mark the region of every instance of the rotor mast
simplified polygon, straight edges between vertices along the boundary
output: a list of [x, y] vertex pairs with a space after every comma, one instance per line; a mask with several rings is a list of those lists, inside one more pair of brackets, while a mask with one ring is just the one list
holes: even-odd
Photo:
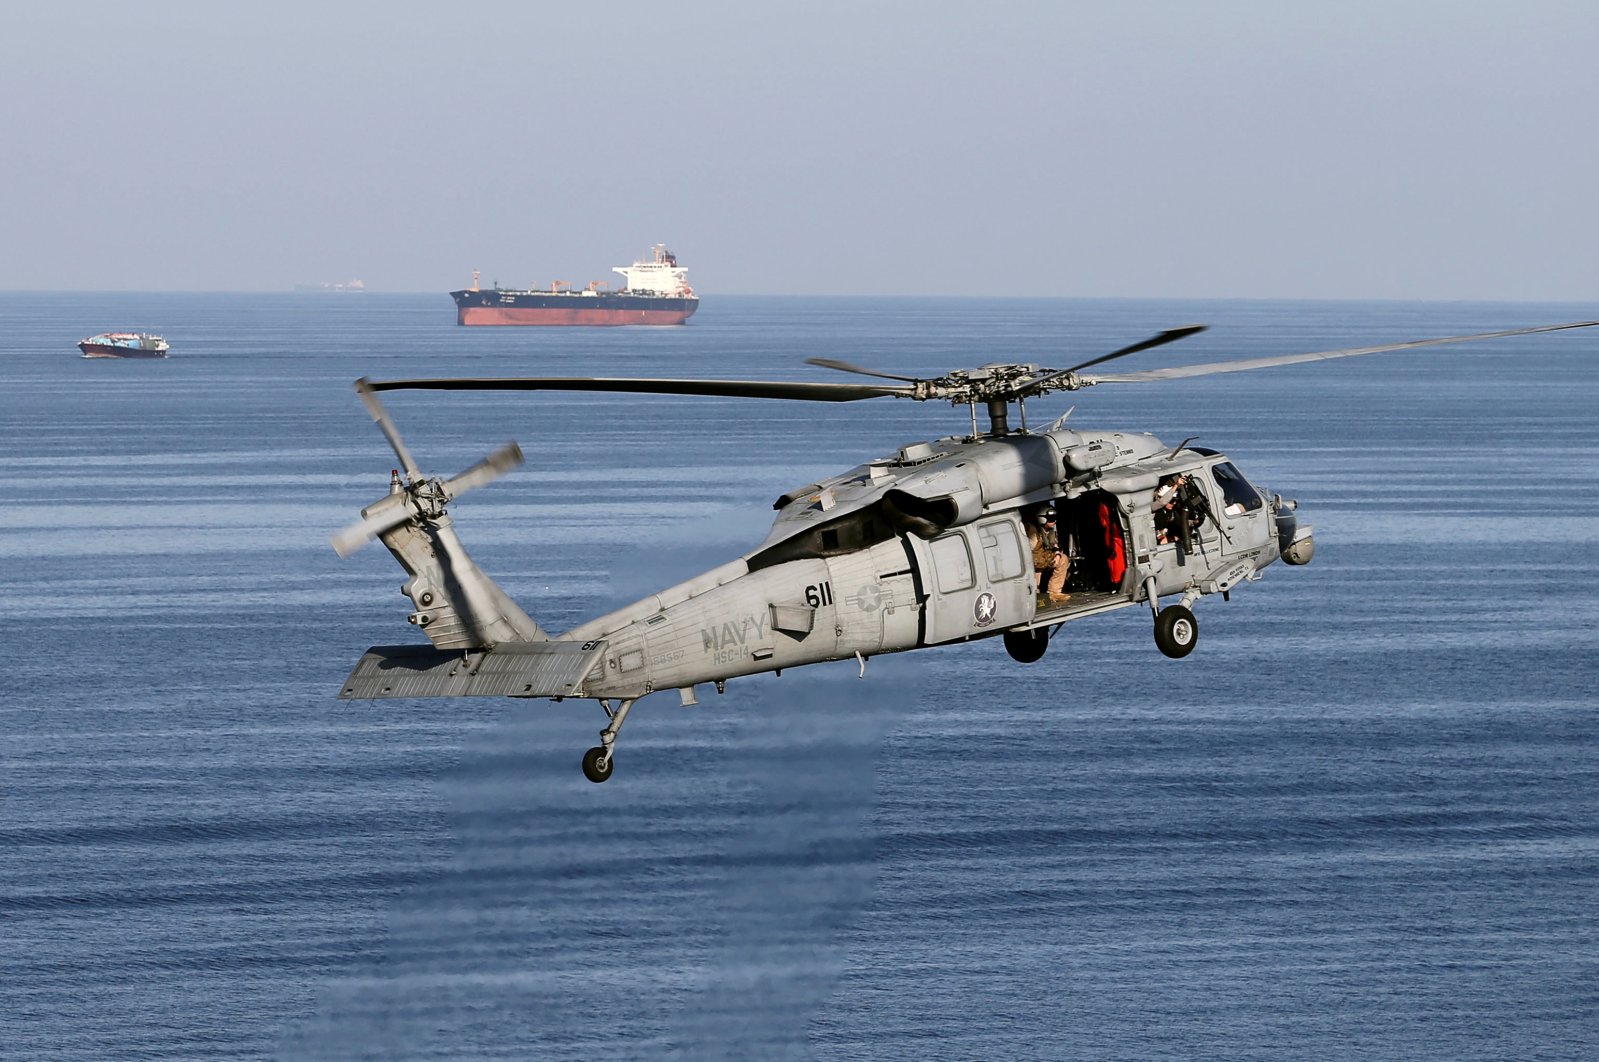
[[[1008, 400], [1000, 398], [990, 398], [987, 403], [987, 409], [990, 425], [989, 434], [993, 436], [1002, 436], [1009, 433], [1008, 416]], [[1022, 419], [1025, 431], [1025, 415]]]

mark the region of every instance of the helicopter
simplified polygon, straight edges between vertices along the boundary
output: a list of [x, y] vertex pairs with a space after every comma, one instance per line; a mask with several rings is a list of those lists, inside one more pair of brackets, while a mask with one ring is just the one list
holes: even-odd
[[[398, 459], [387, 493], [330, 541], [342, 557], [379, 538], [408, 574], [409, 619], [429, 643], [374, 646], [359, 658], [338, 699], [487, 696], [599, 702], [608, 722], [582, 760], [583, 775], [598, 784], [613, 774], [618, 733], [638, 700], [673, 689], [684, 706], [698, 704], [698, 688], [752, 675], [853, 658], [863, 675], [872, 656], [997, 637], [1017, 663], [1037, 663], [1064, 624], [1138, 605], [1151, 610], [1155, 647], [1168, 658], [1185, 658], [1198, 644], [1197, 601], [1254, 583], [1273, 562], [1302, 567], [1315, 556], [1314, 527], [1299, 520], [1297, 501], [1257, 488], [1224, 453], [1186, 441], [1171, 446], [1147, 433], [1070, 429], [1067, 414], [1038, 431], [1027, 423], [1027, 400], [1107, 384], [1154, 382], [1599, 325], [1586, 321], [1362, 347], [1123, 372], [1087, 370], [1204, 331], [1203, 324], [1174, 328], [1065, 369], [998, 363], [932, 377], [892, 375], [830, 358], [808, 363], [873, 379], [867, 383], [557, 377], [356, 380], [358, 394]], [[777, 516], [764, 541], [729, 562], [557, 635], [549, 634], [473, 562], [460, 542], [447, 507], [468, 490], [496, 479], [525, 460], [515, 441], [451, 479], [422, 473], [377, 395], [399, 389], [644, 393], [833, 402], [896, 398], [969, 407], [970, 433], [909, 444], [836, 475], [787, 490], [772, 503]], [[1059, 593], [1043, 589], [1036, 545], [1045, 540], [1067, 566]]]

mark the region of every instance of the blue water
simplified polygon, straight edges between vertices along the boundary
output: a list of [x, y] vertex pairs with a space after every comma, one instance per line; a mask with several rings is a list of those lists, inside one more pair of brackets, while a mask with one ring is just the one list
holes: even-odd
[[[376, 547], [341, 562], [325, 539], [384, 492], [393, 458], [348, 385], [358, 376], [570, 374], [845, 379], [802, 363], [824, 355], [907, 375], [1012, 359], [1067, 366], [1174, 324], [1209, 322], [1210, 333], [1130, 359], [1126, 367], [1282, 353], [1589, 318], [1593, 307], [1554, 305], [712, 298], [686, 328], [647, 330], [457, 329], [445, 296], [0, 295], [0, 602], [6, 617], [0, 740], [0, 1055], [9, 1058], [1592, 1058], [1599, 1052], [1599, 718], [1596, 706], [1599, 335], [1575, 332], [1050, 398], [1028, 412], [1223, 448], [1256, 482], [1295, 498], [1319, 531], [1316, 561], [1198, 606], [1202, 642], [1185, 661], [1163, 658], [1139, 609], [1065, 627], [1039, 665], [1014, 665], [995, 641], [836, 665], [735, 682], [686, 710], [669, 694], [643, 700], [623, 733], [615, 778], [595, 787], [577, 769], [604, 718], [590, 702], [334, 701], [343, 675], [368, 644], [414, 640], [393, 559]], [[845, 406], [659, 397], [397, 393], [388, 402], [423, 467], [452, 474], [514, 437], [528, 464], [453, 507], [468, 548], [547, 628], [558, 630], [737, 554], [761, 539], [778, 494], [910, 441], [965, 430], [966, 410], [889, 400]], [[83, 361], [74, 342], [108, 328], [159, 331], [174, 345], [168, 361]]]

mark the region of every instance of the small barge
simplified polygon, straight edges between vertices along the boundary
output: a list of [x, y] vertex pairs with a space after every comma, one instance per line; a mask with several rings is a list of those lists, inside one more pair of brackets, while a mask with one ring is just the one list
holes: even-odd
[[164, 338], [153, 334], [112, 332], [99, 334], [80, 341], [78, 346], [84, 358], [167, 358], [170, 346]]

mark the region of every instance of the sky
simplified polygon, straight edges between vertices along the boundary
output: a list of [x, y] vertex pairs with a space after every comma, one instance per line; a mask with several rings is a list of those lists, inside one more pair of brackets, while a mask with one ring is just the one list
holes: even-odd
[[699, 294], [779, 294], [1586, 300], [1599, 296], [1599, 4], [1588, 0], [1413, 0], [1117, 2], [636, 2], [451, 5], [410, 1], [257, 4], [0, 1], [0, 290], [269, 291], [359, 278], [374, 291], [432, 292], [467, 286], [474, 270], [508, 287], [603, 280], [659, 242], [672, 248]]

